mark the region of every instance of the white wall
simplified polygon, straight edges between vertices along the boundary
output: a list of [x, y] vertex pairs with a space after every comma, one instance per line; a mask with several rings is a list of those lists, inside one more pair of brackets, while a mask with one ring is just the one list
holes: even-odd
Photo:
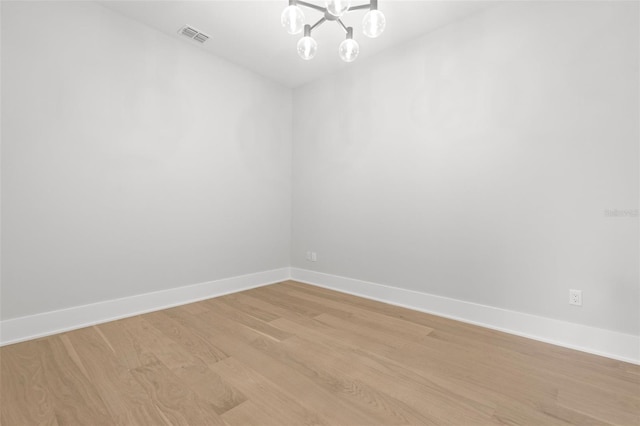
[[41, 312], [288, 266], [290, 234], [291, 91], [210, 55], [185, 40], [168, 37], [92, 3], [86, 2], [2, 2], [2, 320]]
[[[639, 31], [637, 2], [520, 2], [502, 5], [443, 28], [402, 47], [358, 63], [344, 71], [297, 89], [294, 93], [293, 226], [292, 261], [294, 266], [632, 334], [640, 333], [638, 217], [605, 217], [605, 209], [638, 209], [639, 199]], [[583, 307], [568, 306], [568, 289], [583, 289]], [[307, 249], [319, 253], [316, 264], [303, 259]]]
[[[291, 174], [291, 91], [203, 52], [186, 41], [169, 37], [89, 2], [2, 2], [2, 320], [290, 265], [629, 333], [640, 333], [638, 218], [607, 218], [603, 210], [639, 208], [638, 3], [520, 3], [501, 6], [450, 25], [402, 47], [350, 65], [347, 70], [295, 90], [293, 178]], [[578, 309], [567, 304], [569, 287], [584, 290], [584, 306]], [[318, 263], [304, 261], [306, 250], [319, 252]]]

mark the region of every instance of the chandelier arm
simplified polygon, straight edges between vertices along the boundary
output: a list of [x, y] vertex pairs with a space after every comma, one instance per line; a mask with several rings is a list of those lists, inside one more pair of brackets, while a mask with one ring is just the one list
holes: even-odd
[[325, 11], [326, 13], [326, 8], [324, 8], [314, 4], [299, 0], [297, 0], [296, 4], [303, 6], [311, 8], [319, 11], [324, 13]]
[[326, 20], [326, 18], [324, 17], [320, 19], [315, 23], [315, 24], [310, 27], [310, 30], [312, 30], [324, 23]]
[[336, 22], [338, 22], [340, 26], [344, 29], [345, 33], [349, 34], [349, 30], [346, 26], [342, 21], [341, 19], [337, 19]]
[[371, 3], [367, 3], [369, 4], [364, 4], [356, 6], [353, 6], [349, 7], [348, 12], [352, 11], [366, 9], [371, 9]]

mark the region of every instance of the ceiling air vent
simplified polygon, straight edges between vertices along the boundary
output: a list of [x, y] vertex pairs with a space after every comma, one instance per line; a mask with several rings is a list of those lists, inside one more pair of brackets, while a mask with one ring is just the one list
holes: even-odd
[[203, 43], [208, 40], [209, 36], [206, 35], [202, 33], [198, 33], [192, 38], [195, 40], [201, 43]]
[[203, 43], [209, 39], [209, 36], [192, 27], [188, 25], [186, 25], [179, 29], [178, 33], [183, 35], [196, 41], [200, 43]]

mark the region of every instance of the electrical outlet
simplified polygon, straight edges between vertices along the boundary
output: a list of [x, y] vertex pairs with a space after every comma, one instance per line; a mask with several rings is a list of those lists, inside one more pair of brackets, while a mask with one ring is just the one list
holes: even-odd
[[317, 253], [315, 252], [311, 252], [311, 260], [312, 262], [316, 262], [317, 260]]
[[307, 251], [305, 257], [307, 261], [311, 261], [312, 259], [312, 253], [311, 251]]
[[573, 305], [582, 306], [582, 292], [583, 291], [579, 290], [570, 289], [569, 292], [569, 304]]

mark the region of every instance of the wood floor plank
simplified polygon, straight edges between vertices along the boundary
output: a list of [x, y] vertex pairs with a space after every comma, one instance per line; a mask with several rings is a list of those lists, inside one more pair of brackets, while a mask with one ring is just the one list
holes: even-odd
[[[163, 362], [172, 372], [189, 386], [198, 396], [209, 404], [217, 414], [222, 414], [247, 400], [243, 394], [224, 380], [209, 367], [218, 363], [219, 359], [204, 358], [198, 357], [199, 351], [192, 353], [183, 346], [172, 346], [172, 356], [166, 357], [166, 351], [157, 351], [166, 362]], [[178, 328], [182, 334], [187, 330], [193, 339], [202, 339], [201, 337], [191, 332], [179, 322], [173, 319], [170, 315], [180, 315], [176, 310], [171, 314], [164, 312], [157, 312], [147, 317], [150, 323], [161, 332], [165, 332], [169, 335], [174, 334]]]
[[547, 359], [536, 356], [494, 347], [484, 342], [470, 341], [452, 333], [437, 330], [429, 335], [428, 343], [434, 340], [443, 341], [466, 347], [470, 351], [493, 360], [500, 365], [509, 365], [541, 375], [550, 380], [558, 383], [569, 382], [577, 386], [583, 384], [598, 383], [599, 387], [613, 392], [620, 391], [630, 395], [637, 395], [640, 399], [640, 381], [633, 379], [631, 375], [625, 375], [614, 377], [606, 372], [599, 368], [593, 368], [597, 364], [570, 364], [558, 361], [552, 363]]
[[290, 299], [277, 294], [275, 294], [265, 287], [263, 287], [252, 290], [252, 296], [259, 298], [271, 304], [292, 312], [302, 315], [309, 316], [317, 316], [325, 310], [321, 308], [319, 309], [311, 307], [308, 305], [300, 305], [296, 303], [292, 303]]
[[363, 381], [345, 374], [344, 369], [321, 360], [312, 353], [303, 354], [311, 349], [305, 348], [295, 355], [285, 346], [276, 344], [265, 339], [253, 343], [259, 350], [287, 365], [295, 371], [307, 377], [320, 387], [326, 390], [336, 397], [377, 419], [378, 423], [390, 425], [403, 425], [407, 424], [420, 425], [427, 425], [436, 424], [434, 420], [424, 415], [405, 402], [392, 397], [382, 390], [369, 385]]
[[[313, 320], [303, 324], [280, 318], [277, 322], [279, 326], [292, 332], [298, 331], [298, 335], [323, 345], [332, 350], [351, 356], [361, 364], [398, 378], [409, 377], [417, 383], [450, 397], [455, 397], [463, 408], [467, 406], [475, 408], [485, 413], [491, 413], [495, 407], [495, 403], [491, 398], [487, 398], [487, 391], [475, 387], [466, 380], [452, 376], [438, 368], [426, 369], [418, 369], [399, 361], [384, 356], [383, 351], [371, 351], [366, 349], [367, 344], [359, 340], [360, 337], [337, 329], [327, 329], [325, 324], [314, 322]], [[320, 331], [315, 330], [316, 324], [320, 324]]]
[[163, 333], [176, 343], [184, 348], [194, 356], [206, 363], [214, 363], [225, 358], [229, 355], [212, 341], [202, 338], [189, 329], [176, 322], [167, 322], [168, 314], [188, 315], [188, 313], [177, 308], [173, 308], [160, 312], [153, 312], [145, 315], [145, 320], [162, 329]]
[[158, 409], [171, 425], [226, 425], [224, 421], [211, 406], [201, 399], [163, 364], [158, 360], [154, 362], [131, 370], [132, 375], [143, 387], [152, 402]]
[[237, 310], [245, 313], [256, 318], [265, 322], [268, 322], [279, 318], [281, 316], [268, 311], [252, 305], [248, 303], [243, 298], [241, 293], [235, 293], [237, 294], [232, 294], [219, 298], [219, 300], [233, 308]]
[[354, 306], [350, 306], [300, 291], [298, 288], [290, 288], [273, 286], [269, 289], [278, 294], [286, 294], [291, 302], [299, 304], [306, 304], [311, 306], [325, 314], [362, 326], [369, 327], [375, 330], [383, 330], [387, 332], [413, 340], [419, 339], [432, 333], [434, 328], [424, 325], [371, 311]]
[[[435, 385], [431, 384], [427, 386], [409, 375], [389, 374], [379, 368], [371, 368], [362, 357], [354, 359], [351, 352], [344, 352], [334, 347], [330, 347], [299, 337], [287, 341], [283, 346], [289, 353], [293, 353], [305, 363], [319, 369], [327, 371], [335, 377], [340, 377], [345, 381], [360, 383], [370, 390], [376, 388], [378, 394], [383, 396], [388, 404], [386, 408], [397, 412], [412, 420], [407, 423], [426, 424], [454, 425], [463, 424], [489, 424], [493, 410], [489, 406], [484, 410], [478, 408], [479, 404], [471, 404], [459, 395], [446, 395], [441, 389], [437, 390]], [[308, 354], [306, 358], [299, 354]]]
[[[132, 351], [143, 355], [144, 363], [137, 368], [161, 361], [174, 374], [179, 377], [183, 382], [203, 400], [209, 404], [218, 415], [224, 412], [245, 400], [243, 396], [225, 384], [214, 373], [209, 370], [205, 361], [211, 361], [211, 357], [207, 356], [203, 358], [199, 357], [200, 351], [196, 350], [192, 353], [191, 348], [179, 345], [168, 336], [175, 333], [176, 324], [172, 324], [168, 327], [164, 327], [169, 335], [165, 335], [151, 324], [157, 321], [159, 313], [148, 315], [145, 319], [141, 317], [128, 318], [128, 330], [138, 330], [139, 339]], [[139, 359], [139, 355], [133, 359]], [[125, 362], [128, 357], [124, 357]]]
[[52, 397], [45, 381], [42, 358], [43, 354], [37, 341], [32, 341], [16, 345], [12, 345], [2, 349], [0, 357], [0, 394], [2, 398], [2, 403], [0, 412], [2, 417], [2, 424], [9, 425], [31, 424], [38, 425], [54, 425], [56, 421]]
[[97, 327], [91, 327], [64, 334], [61, 338], [70, 356], [90, 382], [94, 384], [96, 390], [104, 402], [110, 414], [113, 424], [122, 425], [163, 425], [168, 424], [165, 418], [153, 404], [146, 397], [144, 390], [131, 374], [126, 364], [118, 359], [98, 331]]
[[640, 425], [640, 367], [448, 319], [292, 281], [282, 283], [0, 348], [0, 425], [161, 425], [165, 424], [220, 425], [393, 425], [397, 424], [480, 425]]
[[101, 324], [95, 326], [96, 331], [104, 341], [108, 348], [120, 362], [129, 369], [134, 369], [155, 362], [156, 356], [142, 343], [149, 334], [148, 331], [151, 327], [143, 323], [142, 317], [137, 316], [129, 318]]
[[610, 420], [618, 424], [640, 425], [640, 400], [637, 395], [632, 395], [628, 396], [623, 394], [607, 391], [602, 389], [597, 386], [582, 384], [582, 386], [561, 386], [558, 397], [558, 405], [579, 412], [584, 413], [594, 418], [604, 421]]
[[[351, 346], [346, 340], [338, 341], [305, 331], [300, 333], [297, 337], [286, 342], [285, 346], [292, 345], [300, 349], [292, 349], [296, 353], [304, 353], [303, 348], [313, 352], [318, 358], [335, 365], [344, 370], [342, 374], [354, 376], [394, 395], [402, 395], [401, 400], [410, 401], [416, 396], [425, 402], [413, 401], [413, 405], [420, 411], [424, 410], [440, 424], [465, 424], [483, 422], [488, 423], [495, 409], [494, 403], [478, 398], [477, 393], [472, 393], [470, 398], [457, 386], [445, 387], [427, 377], [416, 374], [416, 372], [390, 360], [376, 357], [371, 357], [357, 345]], [[293, 329], [298, 328], [297, 324], [289, 323]], [[281, 324], [288, 320], [280, 319]]]
[[[496, 401], [501, 400], [486, 390], [475, 385], [467, 380], [465, 371], [461, 371], [459, 375], [449, 374], [442, 364], [436, 364], [436, 368], [424, 368], [424, 365], [417, 367], [404, 363], [402, 359], [396, 359], [383, 355], [391, 349], [384, 347], [371, 346], [371, 341], [364, 337], [347, 333], [339, 329], [327, 329], [325, 324], [321, 323], [320, 331], [315, 330], [315, 324], [311, 322], [303, 325], [284, 319], [279, 319], [277, 324], [291, 331], [300, 330], [299, 335], [312, 340], [329, 348], [333, 351], [344, 353], [347, 357], [351, 356], [360, 363], [360, 369], [364, 366], [378, 370], [380, 374], [384, 374], [401, 379], [408, 378], [445, 398], [451, 399], [455, 398], [460, 410], [468, 409], [486, 414], [492, 413]], [[423, 391], [423, 395], [428, 395], [428, 400], [437, 400], [431, 393]]]
[[[38, 351], [42, 353], [43, 369], [46, 383], [54, 402], [54, 409], [57, 421], [61, 425], [83, 424], [104, 425], [111, 425], [113, 421], [105, 404], [95, 386], [84, 374], [69, 355], [67, 350], [60, 336], [52, 336], [38, 341], [40, 347]], [[74, 331], [67, 334], [78, 332]]]
[[[340, 399], [332, 392], [321, 386], [312, 379], [292, 368], [288, 365], [259, 349], [266, 342], [275, 342], [265, 336], [213, 312], [198, 316], [198, 320], [217, 325], [207, 330], [216, 341], [224, 342], [224, 346], [230, 350], [233, 357], [262, 374], [273, 383], [277, 383], [295, 397], [299, 404], [310, 410], [322, 414], [330, 424], [347, 424], [360, 425], [377, 424], [376, 418], [368, 415]], [[194, 319], [183, 319], [189, 321], [194, 321]]]
[[184, 367], [180, 373], [176, 372], [176, 376], [180, 377], [198, 396], [209, 404], [217, 414], [223, 414], [246, 401], [247, 397], [239, 390], [213, 371], [212, 366], [208, 365], [193, 365], [188, 367]]
[[346, 332], [337, 323], [334, 328], [328, 328], [325, 323], [309, 321], [303, 326], [285, 319], [280, 319], [272, 323], [292, 332], [303, 327], [300, 333], [319, 341], [332, 340], [326, 343], [331, 347], [339, 347], [341, 342], [348, 341], [355, 345], [363, 355], [358, 356], [359, 361], [367, 355], [374, 355], [380, 359], [403, 365], [428, 378], [443, 377], [445, 382], [462, 383], [480, 396], [490, 394], [495, 402], [503, 401], [505, 393], [511, 398], [535, 407], [539, 401], [555, 401], [557, 394], [557, 388], [532, 375], [522, 374], [517, 370], [505, 370], [505, 366], [494, 368], [489, 367], [475, 359], [471, 359], [456, 353], [458, 348], [452, 348], [448, 351], [435, 350], [427, 345], [408, 342], [401, 347], [387, 344], [369, 336]]
[[281, 426], [288, 423], [282, 423], [277, 417], [273, 417], [267, 414], [267, 411], [252, 401], [249, 400], [223, 414], [222, 417], [228, 425], [257, 426]]
[[565, 420], [552, 416], [541, 410], [533, 410], [517, 402], [510, 402], [510, 403], [498, 405], [494, 414], [494, 419], [501, 424], [506, 425], [533, 425], [566, 426], [570, 424]]
[[307, 318], [311, 318], [314, 316], [307, 315], [269, 303], [252, 293], [245, 292], [235, 294], [235, 296], [245, 304], [268, 312], [277, 317], [274, 320], [280, 318], [299, 319], [303, 320]]
[[230, 319], [242, 324], [247, 327], [253, 329], [253, 330], [277, 341], [281, 341], [291, 337], [291, 335], [283, 331], [272, 326], [268, 323], [236, 309], [217, 299], [213, 299], [209, 301], [209, 305], [213, 311]]
[[591, 416], [582, 412], [564, 407], [555, 402], [551, 402], [547, 403], [540, 403], [539, 410], [548, 416], [552, 417], [552, 418], [561, 420], [569, 424], [585, 426], [611, 426], [612, 423]]
[[[508, 380], [509, 376], [528, 380], [527, 386], [531, 389], [539, 389], [531, 384], [543, 382], [536, 378], [545, 372], [531, 369], [527, 366], [514, 367], [504, 363], [503, 359], [480, 352], [472, 353], [463, 346], [428, 338], [414, 341], [404, 340], [391, 334], [380, 333], [372, 333], [356, 324], [351, 324], [327, 314], [323, 314], [316, 317], [319, 322], [330, 326], [337, 330], [348, 330], [353, 334], [363, 336], [361, 346], [385, 354], [389, 357], [404, 361], [404, 355], [419, 359], [427, 359], [435, 361], [442, 367], [446, 367], [452, 370], [459, 370], [455, 374], [465, 374], [470, 377], [485, 377], [482, 373], [496, 377], [504, 377], [505, 382], [513, 384], [512, 380]], [[463, 361], [473, 356], [473, 368], [459, 366]], [[548, 397], [555, 396], [555, 388], [546, 386], [545, 392]], [[365, 340], [371, 341], [371, 345], [365, 342]]]
[[210, 309], [207, 306], [206, 301], [201, 301], [180, 306], [179, 309], [192, 315], [195, 315], [206, 312]]
[[[211, 368], [229, 382], [246, 394], [250, 402], [252, 411], [259, 410], [262, 418], [276, 425], [322, 425], [329, 424], [320, 415], [298, 404], [296, 396], [279, 387], [258, 372], [242, 362], [230, 357], [216, 364]], [[287, 407], [287, 410], [282, 410], [281, 407]]]
[[163, 312], [158, 312], [141, 317], [129, 318], [128, 330], [138, 330], [139, 341], [134, 350], [138, 353], [144, 353], [144, 359], [153, 363], [160, 361], [180, 379], [218, 414], [222, 414], [246, 400], [242, 394], [230, 386], [208, 368], [209, 363], [216, 363], [220, 358], [222, 352], [216, 351], [216, 356], [212, 356], [206, 351], [203, 357], [201, 348], [190, 345], [185, 346], [177, 343], [170, 337], [180, 332], [179, 341], [198, 341], [202, 338], [171, 319], [168, 314], [170, 312], [174, 315], [181, 311], [173, 310]]

